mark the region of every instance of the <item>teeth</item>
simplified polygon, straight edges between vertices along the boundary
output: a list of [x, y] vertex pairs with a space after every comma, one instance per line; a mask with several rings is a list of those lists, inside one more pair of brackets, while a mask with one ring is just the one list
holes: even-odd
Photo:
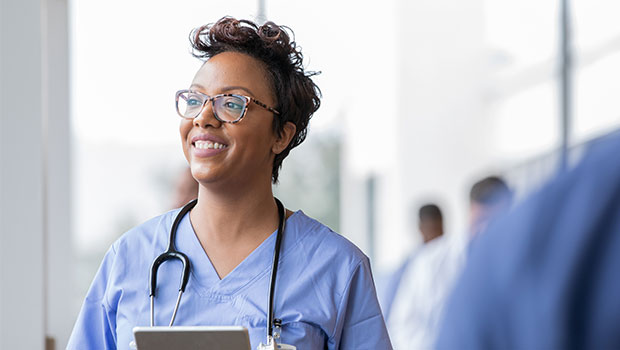
[[208, 141], [204, 141], [200, 140], [195, 142], [195, 147], [198, 149], [222, 149], [228, 147], [224, 144], [222, 144], [215, 142], [215, 143]]

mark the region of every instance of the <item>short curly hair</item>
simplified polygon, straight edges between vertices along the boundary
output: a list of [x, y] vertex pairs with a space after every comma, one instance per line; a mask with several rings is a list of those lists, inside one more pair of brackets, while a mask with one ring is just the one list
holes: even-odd
[[305, 139], [310, 119], [320, 106], [321, 92], [317, 85], [312, 81], [311, 77], [321, 72], [304, 71], [302, 54], [294, 39], [294, 35], [291, 29], [285, 26], [279, 26], [272, 22], [267, 22], [260, 26], [250, 20], [240, 20], [230, 17], [223, 17], [216, 22], [202, 26], [193, 30], [190, 34], [190, 40], [194, 56], [205, 61], [222, 52], [237, 52], [246, 54], [264, 63], [277, 100], [276, 109], [280, 112], [279, 116], [275, 115], [273, 126], [274, 131], [280, 136], [286, 122], [292, 122], [296, 127], [296, 131], [291, 141], [285, 150], [275, 156], [272, 172], [272, 183], [277, 183], [279, 172], [283, 161], [288, 155], [291, 149], [302, 143]]

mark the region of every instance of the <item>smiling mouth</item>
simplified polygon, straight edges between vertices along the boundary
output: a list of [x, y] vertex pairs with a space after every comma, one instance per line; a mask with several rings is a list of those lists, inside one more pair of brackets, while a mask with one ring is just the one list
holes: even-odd
[[193, 143], [193, 144], [196, 149], [224, 149], [228, 147], [228, 145], [215, 142], [199, 140]]

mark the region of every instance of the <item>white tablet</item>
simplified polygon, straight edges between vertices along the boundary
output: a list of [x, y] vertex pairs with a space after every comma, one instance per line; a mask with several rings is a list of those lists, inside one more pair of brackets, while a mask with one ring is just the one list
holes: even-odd
[[211, 349], [222, 350], [251, 350], [248, 332], [246, 328], [239, 326], [176, 326], [170, 327], [158, 326], [156, 327], [134, 327], [133, 332], [138, 350], [207, 350]]

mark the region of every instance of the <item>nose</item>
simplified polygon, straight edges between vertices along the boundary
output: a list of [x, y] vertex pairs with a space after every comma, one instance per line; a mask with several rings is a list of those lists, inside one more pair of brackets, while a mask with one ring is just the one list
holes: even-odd
[[213, 126], [211, 127], [219, 128], [222, 123], [218, 120], [215, 117], [211, 101], [205, 102], [205, 104], [200, 113], [194, 118], [193, 122], [196, 127], [205, 128], [208, 126]]

